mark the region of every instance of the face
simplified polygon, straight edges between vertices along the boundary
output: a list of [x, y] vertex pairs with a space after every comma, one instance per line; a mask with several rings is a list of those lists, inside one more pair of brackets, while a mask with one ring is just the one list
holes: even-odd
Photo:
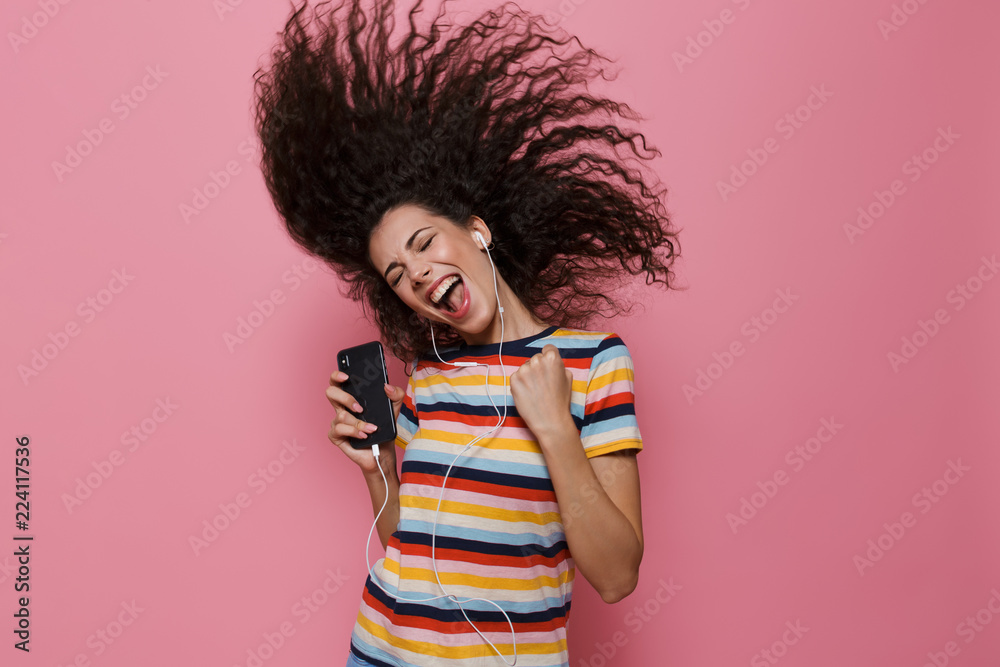
[[[486, 253], [477, 242], [473, 232], [479, 231], [488, 244], [491, 239], [489, 230], [480, 218], [472, 218], [472, 229], [463, 229], [445, 218], [431, 214], [417, 206], [404, 205], [388, 213], [373, 233], [369, 245], [369, 257], [373, 266], [394, 291], [414, 312], [435, 322], [445, 322], [462, 332], [477, 333], [489, 327], [497, 314], [492, 268]], [[447, 286], [453, 276], [458, 279], [436, 305], [430, 300], [440, 286]], [[497, 285], [502, 282], [498, 274]]]

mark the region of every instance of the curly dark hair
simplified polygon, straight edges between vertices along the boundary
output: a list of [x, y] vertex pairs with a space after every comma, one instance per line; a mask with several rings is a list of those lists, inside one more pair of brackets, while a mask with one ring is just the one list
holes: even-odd
[[[423, 0], [409, 10], [410, 30], [394, 48], [388, 43], [395, 27], [394, 0], [374, 0], [372, 29], [358, 0], [343, 0], [330, 12], [312, 9], [316, 35], [309, 34], [304, 5], [296, 10], [293, 0], [291, 15], [272, 52], [271, 68], [255, 72], [255, 129], [262, 142], [261, 166], [266, 185], [292, 239], [309, 253], [323, 259], [349, 287], [348, 297], [363, 304], [395, 356], [411, 362], [431, 350], [430, 331], [373, 267], [368, 252], [370, 236], [387, 212], [408, 203], [467, 228], [473, 214], [483, 219], [494, 234], [491, 258], [510, 288], [536, 318], [566, 328], [584, 328], [603, 303], [617, 307], [607, 293], [621, 284], [624, 271], [676, 289], [670, 267], [681, 248], [659, 195], [616, 154], [620, 143], [645, 160], [660, 154], [641, 133], [624, 132], [613, 122], [616, 116], [642, 120], [628, 105], [588, 94], [587, 80], [605, 71], [591, 61], [610, 60], [572, 37], [557, 40], [536, 16], [508, 1], [447, 37], [440, 20], [450, 0], [445, 0], [425, 34], [418, 31], [414, 20]], [[443, 323], [435, 329], [439, 346], [460, 342], [458, 331]], [[574, 41], [581, 47], [562, 58], [556, 49]], [[347, 5], [346, 24], [338, 26], [337, 15]], [[650, 155], [641, 155], [634, 141], [638, 137]]]

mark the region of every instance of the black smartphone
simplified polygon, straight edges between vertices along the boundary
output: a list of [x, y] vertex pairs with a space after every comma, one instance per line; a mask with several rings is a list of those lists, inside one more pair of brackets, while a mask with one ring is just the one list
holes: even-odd
[[348, 378], [341, 386], [344, 390], [355, 398], [362, 408], [360, 414], [349, 408], [352, 415], [376, 426], [377, 430], [368, 434], [368, 438], [359, 438], [349, 437], [348, 440], [355, 449], [371, 448], [372, 444], [381, 444], [395, 439], [397, 434], [391, 399], [386, 395], [383, 385], [388, 382], [388, 374], [383, 347], [377, 340], [341, 350], [338, 354], [338, 369], [347, 374]]

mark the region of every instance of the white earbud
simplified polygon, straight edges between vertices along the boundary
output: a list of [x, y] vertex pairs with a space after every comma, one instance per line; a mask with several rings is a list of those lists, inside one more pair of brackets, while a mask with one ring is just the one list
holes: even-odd
[[476, 231], [475, 233], [474, 231], [474, 236], [478, 239], [480, 247], [485, 250], [486, 248], [487, 243], [486, 243], [484, 238], [480, 232]]

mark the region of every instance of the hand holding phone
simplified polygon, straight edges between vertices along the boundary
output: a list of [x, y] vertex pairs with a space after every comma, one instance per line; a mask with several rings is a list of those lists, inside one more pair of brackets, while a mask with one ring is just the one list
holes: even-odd
[[[402, 388], [394, 386], [387, 390], [388, 373], [381, 344], [377, 340], [365, 344], [342, 350], [338, 353], [338, 372], [332, 373], [330, 386], [326, 391], [328, 399], [337, 411], [329, 435], [330, 441], [341, 447], [349, 457], [366, 472], [377, 471], [371, 451], [371, 445], [394, 441], [396, 434], [396, 422], [405, 394]], [[359, 429], [359, 423], [363, 419], [367, 428]], [[360, 437], [363, 432], [367, 434], [367, 438]], [[360, 406], [360, 410], [354, 407], [356, 403]], [[394, 450], [388, 449], [394, 456]]]

